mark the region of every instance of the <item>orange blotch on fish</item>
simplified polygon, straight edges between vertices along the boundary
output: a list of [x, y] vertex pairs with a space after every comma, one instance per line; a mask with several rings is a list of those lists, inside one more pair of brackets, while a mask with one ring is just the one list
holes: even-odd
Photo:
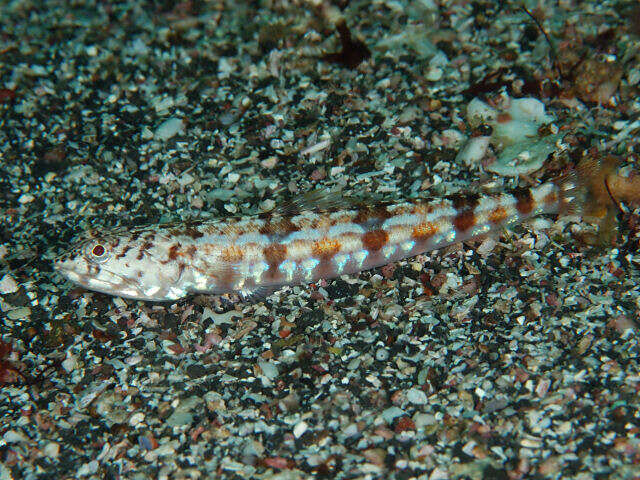
[[412, 238], [416, 240], [425, 240], [429, 238], [438, 233], [438, 229], [437, 225], [431, 222], [425, 222], [420, 224], [413, 228], [412, 234]]
[[508, 216], [508, 214], [505, 208], [501, 206], [497, 207], [489, 213], [488, 218], [490, 222], [494, 224], [498, 224], [504, 221]]
[[458, 231], [463, 232], [471, 228], [476, 224], [476, 220], [474, 212], [471, 210], [464, 210], [454, 217], [453, 222], [454, 226]]
[[241, 261], [244, 257], [244, 251], [239, 247], [233, 245], [222, 249], [220, 257], [223, 261], [231, 263], [235, 263]]
[[365, 248], [371, 251], [377, 251], [381, 249], [387, 244], [389, 236], [387, 232], [383, 230], [375, 230], [365, 233], [362, 237], [362, 243]]
[[334, 239], [324, 238], [321, 240], [315, 241], [312, 246], [312, 252], [314, 256], [321, 258], [330, 258], [340, 251], [341, 243]]
[[514, 196], [516, 199], [516, 208], [519, 213], [523, 215], [527, 215], [533, 211], [535, 202], [529, 189], [522, 189], [514, 192]]
[[280, 244], [271, 244], [263, 249], [263, 253], [265, 260], [269, 266], [269, 274], [274, 275], [277, 271], [279, 265], [282, 264], [287, 257], [287, 246]]

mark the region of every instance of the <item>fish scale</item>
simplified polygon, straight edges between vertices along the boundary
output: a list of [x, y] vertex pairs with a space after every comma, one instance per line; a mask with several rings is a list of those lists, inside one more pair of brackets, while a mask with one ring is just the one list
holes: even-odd
[[102, 236], [89, 235], [56, 260], [55, 267], [64, 277], [88, 289], [129, 298], [158, 301], [173, 300], [195, 293], [219, 294], [237, 292], [247, 296], [262, 296], [285, 285], [305, 283], [356, 273], [484, 235], [520, 222], [540, 214], [575, 213], [580, 211], [586, 193], [575, 173], [570, 174], [531, 189], [521, 189], [508, 194], [458, 196], [450, 198], [388, 202], [367, 206], [330, 195], [314, 193], [284, 206], [272, 213], [249, 217], [238, 217], [180, 224], [156, 225], [108, 233]]

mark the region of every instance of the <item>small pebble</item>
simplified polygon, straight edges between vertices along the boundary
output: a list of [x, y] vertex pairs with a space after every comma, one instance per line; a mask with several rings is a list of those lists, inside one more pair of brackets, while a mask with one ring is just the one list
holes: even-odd
[[129, 421], [129, 425], [134, 426], [138, 425], [143, 422], [145, 418], [145, 414], [141, 412], [136, 412], [130, 417]]
[[267, 378], [272, 379], [277, 378], [279, 374], [277, 366], [273, 362], [265, 361], [259, 361], [258, 364], [263, 373]]
[[389, 357], [389, 353], [387, 349], [383, 348], [380, 348], [376, 350], [376, 360], [381, 361], [386, 361]]
[[178, 118], [172, 118], [165, 121], [159, 125], [154, 134], [154, 139], [161, 141], [166, 141], [170, 139], [176, 135], [184, 133], [184, 124], [182, 120]]
[[485, 155], [490, 144], [490, 137], [486, 136], [477, 136], [471, 138], [464, 147], [458, 154], [456, 158], [456, 162], [461, 162], [467, 165], [472, 165], [478, 163]]
[[8, 311], [6, 315], [11, 320], [20, 320], [27, 319], [31, 314], [31, 309], [28, 307], [18, 307], [20, 308], [13, 309]]
[[415, 388], [411, 388], [413, 389], [408, 390], [406, 394], [407, 400], [411, 403], [418, 405], [423, 405], [427, 403], [427, 397], [425, 393], [421, 390]]
[[295, 425], [293, 432], [295, 438], [300, 438], [308, 429], [308, 425], [306, 422], [302, 421]]
[[7, 430], [2, 437], [5, 442], [9, 444], [16, 443], [21, 443], [28, 442], [28, 438], [21, 432], [14, 430]]
[[43, 452], [45, 456], [52, 458], [56, 458], [59, 456], [60, 450], [60, 446], [58, 443], [54, 442], [49, 442], [44, 448]]
[[78, 365], [76, 357], [72, 354], [71, 353], [67, 353], [67, 355], [65, 359], [62, 363], [62, 367], [69, 373], [76, 369]]
[[9, 274], [5, 274], [0, 280], [0, 294], [6, 294], [13, 293], [18, 291], [19, 287], [16, 281]]

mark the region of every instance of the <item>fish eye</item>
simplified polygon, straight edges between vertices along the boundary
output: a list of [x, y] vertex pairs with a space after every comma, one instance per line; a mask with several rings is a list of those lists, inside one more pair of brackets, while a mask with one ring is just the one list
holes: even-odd
[[97, 262], [101, 262], [105, 261], [108, 257], [108, 251], [106, 247], [101, 243], [95, 243], [88, 246], [87, 251], [87, 255], [91, 261]]

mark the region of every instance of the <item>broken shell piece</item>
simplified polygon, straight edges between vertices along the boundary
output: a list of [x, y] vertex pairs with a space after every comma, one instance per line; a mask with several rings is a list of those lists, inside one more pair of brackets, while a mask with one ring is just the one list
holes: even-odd
[[434, 146], [444, 146], [448, 148], [460, 148], [466, 143], [467, 137], [458, 130], [452, 129], [445, 129], [439, 134], [435, 134], [432, 139]]
[[472, 165], [480, 161], [485, 155], [490, 143], [491, 137], [487, 136], [479, 136], [470, 138], [468, 142], [456, 157], [456, 161], [463, 162], [468, 165]]
[[494, 163], [485, 168], [490, 171], [505, 176], [516, 176], [528, 174], [540, 169], [543, 165], [547, 157], [559, 149], [556, 142], [560, 141], [561, 135], [550, 135], [541, 139], [536, 138], [532, 140], [520, 142], [504, 148]]
[[526, 98], [512, 99], [509, 109], [509, 112], [514, 120], [521, 120], [530, 121], [539, 124], [543, 124], [550, 123], [554, 121], [553, 117], [545, 113], [545, 104], [534, 98], [528, 97]]
[[493, 128], [493, 133], [491, 139], [493, 144], [504, 147], [531, 140], [533, 138], [537, 137], [538, 133], [539, 124], [531, 121], [527, 121], [511, 119], [505, 122], [498, 122]]
[[467, 120], [471, 127], [475, 128], [483, 123], [494, 124], [498, 116], [498, 113], [495, 109], [484, 102], [474, 97], [468, 105], [466, 113]]
[[549, 154], [553, 153], [557, 149], [556, 143], [559, 139], [558, 135], [540, 136], [541, 126], [550, 123], [555, 119], [551, 115], [545, 114], [545, 105], [540, 101], [534, 98], [526, 98], [512, 99], [505, 97], [504, 107], [496, 109], [475, 97], [467, 106], [467, 120], [470, 126], [475, 128], [482, 124], [492, 127], [492, 133], [490, 137], [474, 137], [469, 140], [457, 156], [457, 160], [463, 161], [469, 165], [482, 159], [491, 143], [497, 151], [498, 159], [487, 168], [489, 170], [502, 175], [514, 176], [530, 173], [540, 168]]

